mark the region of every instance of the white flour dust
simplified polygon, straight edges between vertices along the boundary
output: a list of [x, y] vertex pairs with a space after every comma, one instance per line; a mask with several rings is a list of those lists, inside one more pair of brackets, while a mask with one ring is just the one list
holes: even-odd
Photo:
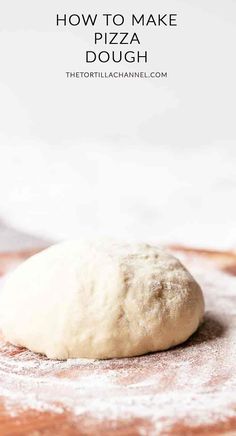
[[[196, 334], [185, 344], [169, 351], [133, 358], [100, 361], [87, 359], [73, 359], [66, 361], [51, 361], [39, 355], [2, 343], [0, 351], [0, 395], [8, 414], [13, 416], [29, 409], [59, 413], [70, 411], [75, 416], [89, 415], [98, 420], [108, 419], [114, 421], [141, 418], [150, 423], [155, 435], [171, 429], [177, 421], [193, 426], [223, 422], [236, 416], [236, 278], [205, 266], [198, 261], [188, 265], [191, 271], [203, 288], [206, 301], [206, 313], [205, 322]], [[145, 434], [145, 429], [140, 428], [140, 434]]]

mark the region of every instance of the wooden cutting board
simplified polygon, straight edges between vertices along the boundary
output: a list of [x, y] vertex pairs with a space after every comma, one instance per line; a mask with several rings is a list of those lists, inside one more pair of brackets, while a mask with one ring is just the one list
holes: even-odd
[[[186, 343], [171, 350], [133, 358], [108, 360], [104, 361], [81, 359], [65, 361], [51, 361], [44, 357], [16, 347], [0, 342], [0, 435], [59, 435], [163, 435], [236, 435], [236, 255], [232, 252], [217, 252], [176, 247], [168, 247], [189, 269], [202, 287], [206, 302], [206, 312], [204, 324]], [[28, 257], [33, 252], [0, 253], [0, 275], [3, 282], [6, 273]]]

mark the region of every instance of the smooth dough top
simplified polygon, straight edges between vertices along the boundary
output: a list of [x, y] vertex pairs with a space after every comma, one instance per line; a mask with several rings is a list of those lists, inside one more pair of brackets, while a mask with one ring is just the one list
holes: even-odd
[[82, 357], [99, 359], [132, 356], [167, 349], [184, 341], [198, 328], [204, 313], [204, 302], [201, 289], [192, 276], [176, 258], [157, 247], [144, 244], [128, 244], [111, 241], [95, 242], [83, 242], [73, 241], [57, 244], [29, 258], [10, 275], [0, 297], [0, 326], [4, 339], [16, 345], [24, 346], [33, 351], [44, 354], [53, 359], [62, 359]]

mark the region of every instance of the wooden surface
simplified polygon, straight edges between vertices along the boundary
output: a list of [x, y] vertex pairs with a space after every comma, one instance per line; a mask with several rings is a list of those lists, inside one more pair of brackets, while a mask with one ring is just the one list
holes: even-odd
[[[98, 361], [77, 360], [68, 362], [49, 361], [44, 357], [2, 342], [0, 348], [0, 435], [115, 435], [196, 435], [236, 435], [236, 317], [234, 308], [236, 304], [236, 257], [234, 253], [191, 249], [177, 246], [169, 248], [186, 265], [201, 284], [206, 300], [206, 314], [204, 323], [196, 333], [184, 344], [168, 351], [133, 358]], [[26, 252], [0, 254], [0, 275], [4, 275], [32, 253]]]

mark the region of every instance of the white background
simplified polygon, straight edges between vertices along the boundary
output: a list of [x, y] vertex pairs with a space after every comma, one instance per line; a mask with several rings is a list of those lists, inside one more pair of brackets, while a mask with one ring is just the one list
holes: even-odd
[[[160, 242], [178, 242], [190, 245], [224, 248], [236, 247], [236, 140], [235, 128], [236, 74], [235, 51], [236, 30], [235, 26], [236, 0], [120, 1], [117, 7], [110, 1], [63, 1], [1, 0], [0, 27], [1, 66], [0, 71], [0, 220], [4, 223], [30, 233], [57, 240], [66, 238], [97, 235], [124, 237]], [[84, 51], [93, 47], [93, 29], [81, 27], [56, 28], [55, 22], [56, 14], [89, 13], [123, 13], [127, 18], [127, 23], [122, 30], [132, 31], [129, 22], [130, 14], [178, 13], [178, 27], [161, 29], [152, 27], [138, 30], [143, 49], [149, 49], [149, 65], [123, 64], [117, 67], [112, 64], [85, 66]], [[150, 80], [92, 80], [66, 79], [65, 71], [94, 70], [113, 71], [119, 69], [125, 71], [168, 71], [168, 79]]]

